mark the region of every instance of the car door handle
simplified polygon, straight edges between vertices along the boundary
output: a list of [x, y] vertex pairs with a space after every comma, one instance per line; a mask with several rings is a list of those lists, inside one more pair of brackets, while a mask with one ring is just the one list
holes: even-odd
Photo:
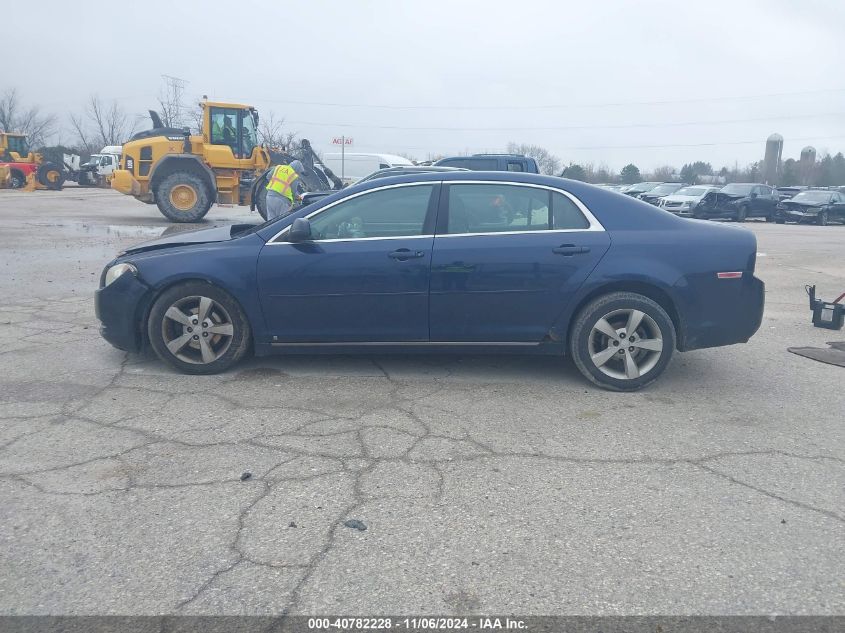
[[415, 258], [420, 258], [424, 256], [424, 251], [412, 251], [409, 249], [403, 248], [391, 252], [387, 255], [391, 258], [402, 261]]
[[553, 253], [562, 255], [567, 256], [572, 256], [578, 254], [587, 253], [590, 251], [590, 247], [578, 246], [570, 244], [564, 244], [560, 246], [553, 249]]

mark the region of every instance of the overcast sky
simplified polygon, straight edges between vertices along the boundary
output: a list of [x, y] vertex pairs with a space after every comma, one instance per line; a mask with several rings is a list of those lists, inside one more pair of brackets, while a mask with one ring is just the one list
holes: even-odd
[[784, 135], [784, 158], [796, 157], [806, 144], [831, 153], [845, 149], [845, 0], [626, 1], [452, 1], [256, 2], [120, 1], [104, 4], [42, 0], [36, 3], [12, 2], [3, 10], [8, 23], [29, 27], [4, 29], [0, 89], [16, 87], [24, 101], [60, 115], [80, 110], [88, 94], [114, 100], [139, 117], [155, 104], [164, 73], [186, 79], [189, 101], [201, 96], [254, 104], [263, 115], [272, 111], [323, 151], [334, 134], [353, 136], [356, 151], [404, 152], [417, 156], [503, 150], [510, 140], [543, 145], [566, 162], [604, 163], [617, 170], [630, 161], [644, 169], [704, 159], [718, 167], [762, 159], [765, 138], [774, 131]]

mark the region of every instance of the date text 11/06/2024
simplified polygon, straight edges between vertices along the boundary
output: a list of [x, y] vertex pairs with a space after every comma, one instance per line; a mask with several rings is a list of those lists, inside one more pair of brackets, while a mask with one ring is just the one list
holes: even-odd
[[411, 630], [465, 630], [469, 629], [486, 630], [526, 630], [526, 623], [519, 619], [493, 617], [459, 618], [416, 617], [412, 618], [357, 618], [308, 618], [308, 630], [383, 630], [396, 629]]

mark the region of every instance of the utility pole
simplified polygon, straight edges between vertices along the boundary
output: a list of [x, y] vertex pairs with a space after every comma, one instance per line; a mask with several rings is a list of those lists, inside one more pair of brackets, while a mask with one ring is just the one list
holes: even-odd
[[181, 127], [184, 107], [182, 100], [185, 88], [189, 81], [170, 75], [162, 74], [161, 76], [165, 83], [165, 92], [160, 99], [161, 108], [165, 126], [172, 127]]

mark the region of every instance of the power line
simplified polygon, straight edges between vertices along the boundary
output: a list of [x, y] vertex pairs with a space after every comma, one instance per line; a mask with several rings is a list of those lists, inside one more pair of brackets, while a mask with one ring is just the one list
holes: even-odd
[[618, 125], [586, 125], [552, 126], [506, 127], [496, 126], [487, 127], [445, 126], [405, 126], [335, 123], [294, 120], [286, 120], [286, 123], [323, 127], [398, 130], [409, 131], [439, 131], [464, 132], [481, 131], [485, 132], [498, 131], [550, 131], [612, 129], [655, 128], [683, 127], [699, 125], [719, 125], [739, 123], [807, 119], [834, 117], [839, 118], [843, 116], [841, 112], [830, 113], [797, 115], [702, 121], [693, 121], [670, 123], [641, 123]]
[[[658, 144], [583, 146], [555, 147], [554, 151], [571, 150], [597, 150], [620, 149], [654, 149], [700, 147], [710, 147], [744, 145], [762, 145], [763, 141], [759, 138], [751, 140], [698, 143]], [[809, 141], [845, 139], [845, 135], [837, 136], [805, 137], [790, 138], [787, 140], [802, 142]], [[432, 147], [397, 145], [391, 147], [398, 147], [404, 150], [412, 150], [431, 151]], [[470, 148], [463, 146], [456, 151], [472, 150], [482, 151], [490, 151], [489, 147]], [[374, 148], [384, 150], [383, 146], [363, 145], [356, 145], [361, 148]], [[442, 152], [444, 148], [438, 147], [437, 151]]]
[[751, 95], [737, 95], [649, 101], [624, 101], [614, 102], [551, 104], [489, 105], [401, 105], [327, 102], [315, 101], [302, 101], [275, 99], [255, 99], [260, 102], [313, 106], [353, 108], [364, 108], [398, 110], [527, 110], [550, 109], [567, 109], [613, 107], [652, 105], [683, 104], [728, 101], [739, 101], [790, 96], [826, 94], [830, 93], [845, 92], [845, 87], [800, 91], [771, 93]]

